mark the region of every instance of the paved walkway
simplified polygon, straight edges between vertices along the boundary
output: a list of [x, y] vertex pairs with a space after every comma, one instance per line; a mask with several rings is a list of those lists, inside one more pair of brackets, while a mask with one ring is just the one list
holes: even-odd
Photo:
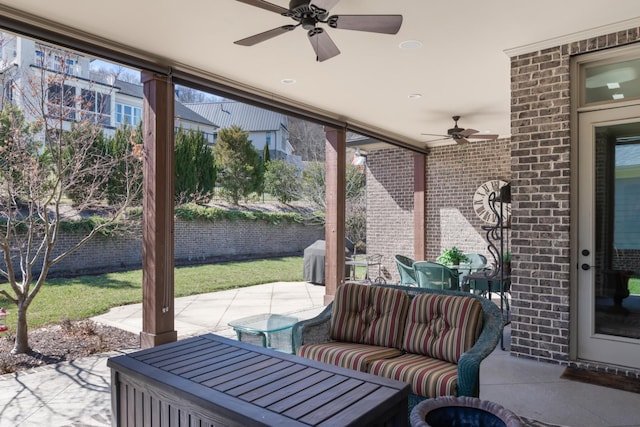
[[[0, 376], [0, 427], [35, 426], [57, 427], [64, 426], [111, 426], [110, 390], [110, 371], [106, 365], [107, 358], [121, 353], [116, 352], [88, 357], [19, 373]], [[175, 299], [175, 326], [179, 338], [210, 332], [229, 337], [236, 337], [233, 331], [226, 322], [253, 314], [266, 313], [291, 314], [301, 319], [313, 317], [323, 309], [324, 287], [302, 282], [280, 282]], [[109, 313], [95, 317], [95, 321], [139, 333], [142, 327], [142, 308], [140, 303], [112, 309]]]

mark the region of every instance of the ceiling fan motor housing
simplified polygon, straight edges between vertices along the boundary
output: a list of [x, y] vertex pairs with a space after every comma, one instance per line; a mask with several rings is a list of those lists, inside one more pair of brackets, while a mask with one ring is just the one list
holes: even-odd
[[310, 0], [291, 0], [289, 4], [289, 11], [282, 14], [285, 16], [290, 17], [297, 21], [301, 22], [303, 27], [308, 30], [314, 27], [317, 22], [326, 20], [328, 15], [328, 11], [311, 6], [310, 5]]
[[466, 129], [458, 127], [457, 122], [460, 118], [459, 114], [455, 116], [451, 116], [454, 121], [454, 127], [447, 130], [447, 134], [450, 135], [456, 135], [465, 130]]

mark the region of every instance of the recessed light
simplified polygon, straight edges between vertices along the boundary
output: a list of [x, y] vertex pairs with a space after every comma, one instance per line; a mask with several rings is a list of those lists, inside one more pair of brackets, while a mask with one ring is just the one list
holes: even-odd
[[409, 93], [408, 98], [412, 100], [420, 99], [422, 96], [422, 94], [414, 93], [415, 94], [410, 94]]
[[296, 83], [296, 80], [291, 78], [284, 78], [286, 79], [282, 79], [281, 82], [282, 84], [291, 85]]
[[618, 82], [615, 82], [611, 83], [607, 83], [608, 90], [609, 89], [618, 89], [620, 88], [620, 84]]
[[613, 94], [612, 97], [615, 101], [616, 100], [624, 99], [624, 94]]
[[417, 49], [421, 47], [422, 47], [422, 42], [421, 42], [417, 40], [407, 40], [405, 41], [404, 41], [399, 44], [399, 48], [404, 49]]

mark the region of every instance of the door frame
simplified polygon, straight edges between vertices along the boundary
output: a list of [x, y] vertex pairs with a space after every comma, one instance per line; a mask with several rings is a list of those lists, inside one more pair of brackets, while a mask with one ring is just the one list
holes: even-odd
[[[580, 261], [578, 240], [579, 232], [579, 161], [580, 157], [579, 136], [579, 114], [585, 112], [604, 110], [623, 107], [640, 105], [640, 100], [619, 101], [589, 105], [585, 105], [583, 87], [585, 66], [606, 62], [614, 63], [626, 60], [640, 58], [640, 44], [624, 46], [575, 56], [570, 59], [570, 128], [569, 132], [570, 142], [570, 148], [569, 159], [571, 167], [570, 180], [570, 198], [569, 202], [570, 216], [570, 263], [569, 280], [570, 284], [569, 305], [569, 360], [574, 361], [578, 360], [578, 285], [578, 270]], [[594, 361], [594, 363], [607, 363]]]
[[[632, 369], [640, 369], [637, 356], [640, 345], [639, 339], [597, 333], [592, 329], [595, 325], [595, 292], [596, 281], [594, 275], [599, 270], [592, 268], [583, 272], [578, 266], [583, 263], [597, 264], [596, 255], [595, 210], [596, 201], [595, 196], [595, 167], [594, 163], [596, 154], [593, 130], [597, 127], [615, 126], [627, 123], [640, 123], [640, 104], [631, 106], [619, 107], [598, 111], [582, 112], [579, 127], [583, 131], [581, 140], [589, 143], [589, 151], [580, 161], [579, 169], [588, 170], [579, 180], [579, 185], [584, 183], [584, 187], [576, 189], [578, 194], [586, 192], [584, 201], [579, 200], [578, 211], [582, 213], [575, 224], [578, 232], [583, 231], [582, 237], [577, 236], [575, 244], [582, 242], [577, 251], [587, 249], [592, 253], [587, 257], [578, 252], [573, 255], [577, 260], [575, 272], [577, 286], [575, 294], [577, 299], [574, 316], [579, 323], [577, 329], [576, 356], [582, 360], [628, 367]], [[580, 277], [584, 281], [579, 285]], [[579, 354], [582, 347], [583, 353]]]

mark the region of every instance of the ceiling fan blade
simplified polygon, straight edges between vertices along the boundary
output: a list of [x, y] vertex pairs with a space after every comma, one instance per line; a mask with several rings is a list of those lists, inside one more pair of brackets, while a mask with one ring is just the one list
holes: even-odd
[[479, 132], [478, 130], [472, 129], [468, 128], [470, 129], [465, 129], [459, 132], [458, 133], [458, 134], [463, 136], [464, 137], [468, 137]]
[[273, 12], [280, 14], [287, 13], [288, 9], [282, 7], [268, 2], [263, 0], [236, 0], [236, 1], [267, 10]]
[[271, 30], [248, 37], [234, 42], [236, 44], [244, 46], [252, 46], [259, 43], [270, 39], [287, 32], [291, 31], [296, 28], [296, 25], [288, 25], [276, 28]]
[[313, 0], [309, 3], [309, 7], [313, 9], [320, 10], [327, 12], [337, 4], [340, 0]]
[[334, 28], [352, 30], [372, 32], [388, 34], [395, 34], [399, 31], [403, 19], [402, 15], [335, 15], [328, 18], [328, 25]]
[[493, 140], [497, 139], [499, 135], [497, 134], [484, 134], [479, 133], [472, 135], [466, 137], [468, 138], [480, 139], [487, 140]]
[[308, 31], [308, 37], [316, 53], [317, 61], [321, 62], [331, 58], [340, 54], [340, 51], [335, 44], [326, 31], [321, 28], [315, 28]]
[[458, 144], [465, 144], [470, 142], [465, 138], [464, 137], [462, 138], [454, 138], [455, 142]]

